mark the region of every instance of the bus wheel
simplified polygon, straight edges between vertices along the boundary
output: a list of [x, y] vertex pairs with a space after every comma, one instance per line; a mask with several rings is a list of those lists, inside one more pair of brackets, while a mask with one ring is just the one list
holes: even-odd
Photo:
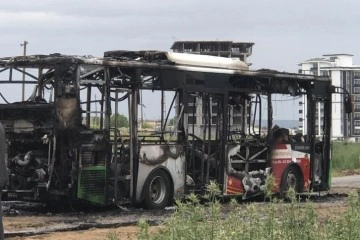
[[145, 204], [148, 209], [162, 209], [166, 207], [169, 202], [171, 193], [170, 184], [170, 180], [168, 176], [165, 172], [161, 170], [157, 170], [149, 175], [146, 182], [144, 186], [144, 200]]
[[284, 197], [286, 196], [286, 192], [291, 188], [293, 188], [294, 189], [296, 193], [298, 193], [302, 191], [302, 178], [300, 173], [298, 169], [294, 166], [289, 166], [285, 171], [282, 177], [281, 186], [281, 196]]

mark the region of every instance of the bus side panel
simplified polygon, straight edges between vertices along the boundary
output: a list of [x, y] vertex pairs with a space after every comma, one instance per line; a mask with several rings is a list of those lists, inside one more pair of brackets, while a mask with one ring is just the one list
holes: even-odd
[[224, 192], [223, 195], [241, 195], [245, 192], [243, 184], [241, 180], [235, 177], [225, 174], [225, 178], [226, 182], [225, 187], [226, 187]]
[[301, 170], [303, 177], [303, 184], [304, 188], [303, 191], [309, 191], [310, 189], [310, 154], [306, 152], [298, 151], [296, 151], [296, 149], [300, 149], [303, 146], [295, 145], [295, 150], [293, 150], [291, 151], [292, 155], [292, 160], [298, 164]]
[[136, 199], [138, 202], [142, 200], [141, 197], [142, 191], [145, 184], [147, 178], [151, 172], [155, 169], [159, 168], [163, 168], [167, 170], [174, 184], [173, 189], [174, 196], [175, 198], [184, 196], [184, 191], [186, 175], [185, 166], [185, 152], [182, 145], [176, 144], [165, 145], [155, 144], [147, 144], [140, 147], [139, 162], [139, 172], [137, 182]]
[[289, 165], [294, 163], [300, 167], [304, 182], [304, 190], [307, 191], [309, 190], [310, 182], [310, 157], [308, 153], [297, 151], [293, 151], [290, 144], [279, 144], [274, 147], [272, 154], [272, 171], [274, 176], [276, 180], [276, 191], [280, 191], [281, 181], [284, 172]]
[[276, 189], [273, 190], [279, 193], [280, 189], [281, 181], [283, 173], [288, 165], [291, 161], [292, 160], [291, 155], [291, 148], [290, 150], [288, 149], [286, 144], [279, 144], [274, 146], [272, 153], [271, 166], [272, 164], [272, 172], [275, 178], [276, 182]]
[[241, 147], [239, 144], [227, 144], [226, 147], [226, 155], [227, 163], [226, 169], [228, 169], [224, 171], [223, 195], [241, 195], [245, 192], [241, 177], [239, 176], [233, 176], [228, 174], [228, 172], [240, 171], [240, 172], [244, 170], [245, 169], [234, 168], [237, 163], [236, 160], [232, 159], [235, 155], [236, 156], [239, 151]]

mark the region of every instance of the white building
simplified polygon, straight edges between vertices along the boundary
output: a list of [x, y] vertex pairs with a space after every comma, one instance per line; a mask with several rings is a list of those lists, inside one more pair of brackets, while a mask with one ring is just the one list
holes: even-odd
[[[332, 81], [332, 85], [344, 88], [352, 94], [354, 106], [354, 112], [348, 116], [344, 109], [344, 94], [333, 94], [332, 117], [332, 139], [345, 139], [358, 141], [360, 138], [360, 65], [353, 65], [353, 55], [349, 54], [329, 54], [319, 58], [309, 59], [299, 64], [300, 68], [299, 72], [305, 74], [310, 74], [322, 76], [330, 76]], [[301, 129], [302, 129], [304, 135], [307, 131], [305, 122], [307, 117], [306, 116], [307, 111], [306, 106], [306, 101], [304, 98], [300, 103], [300, 108], [299, 112], [300, 116], [299, 120]], [[316, 129], [317, 135], [320, 135], [322, 131], [323, 121], [323, 108], [321, 103], [318, 103], [316, 111]]]
[[[238, 59], [247, 64], [246, 69], [252, 64], [248, 62], [248, 58], [252, 55], [252, 48], [255, 43], [247, 42], [219, 41], [175, 41], [171, 47], [172, 51], [178, 53], [186, 53], [198, 55], [203, 55], [223, 57]], [[188, 132], [199, 136], [203, 136], [204, 126], [204, 116], [203, 101], [201, 97], [192, 96], [192, 99], [189, 104], [190, 112], [188, 115], [188, 121], [189, 127]], [[244, 130], [245, 119], [245, 108], [238, 109], [232, 106], [229, 106], [229, 125], [231, 130]], [[215, 137], [216, 131], [215, 133], [217, 118], [217, 101], [216, 97], [210, 97], [210, 107], [209, 109], [211, 118], [209, 120], [209, 124], [211, 124], [211, 135]]]

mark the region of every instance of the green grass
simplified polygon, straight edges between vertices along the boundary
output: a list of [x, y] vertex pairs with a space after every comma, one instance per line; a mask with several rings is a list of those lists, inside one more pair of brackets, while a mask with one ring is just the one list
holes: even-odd
[[337, 142], [336, 142], [333, 142], [332, 149], [332, 169], [334, 173], [344, 170], [349, 170], [360, 169], [360, 143]]
[[339, 215], [323, 220], [319, 220], [313, 204], [309, 201], [304, 204], [297, 201], [294, 189], [288, 192], [289, 203], [279, 203], [279, 201], [270, 197], [270, 203], [261, 206], [255, 203], [245, 204], [239, 204], [233, 200], [227, 208], [228, 213], [224, 215], [224, 205], [221, 205], [215, 198], [217, 188], [215, 183], [211, 183], [208, 188], [209, 194], [208, 193], [209, 204], [200, 204], [198, 199], [194, 194], [188, 195], [188, 202], [177, 202], [177, 208], [174, 214], [164, 223], [164, 227], [159, 232], [152, 234], [148, 233], [149, 225], [144, 221], [139, 222], [138, 239], [143, 240], [155, 239], [160, 240], [170, 239], [175, 240], [186, 239], [203, 240], [218, 240], [259, 239], [288, 240], [347, 239], [351, 240], [360, 239], [360, 205], [359, 196], [355, 193], [350, 195], [348, 199], [347, 211], [343, 215]]

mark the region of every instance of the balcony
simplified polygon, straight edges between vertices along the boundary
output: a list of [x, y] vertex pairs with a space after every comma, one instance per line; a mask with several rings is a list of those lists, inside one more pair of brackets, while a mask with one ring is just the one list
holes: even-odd
[[353, 83], [353, 86], [356, 87], [360, 87], [360, 80], [359, 79], [355, 79]]

